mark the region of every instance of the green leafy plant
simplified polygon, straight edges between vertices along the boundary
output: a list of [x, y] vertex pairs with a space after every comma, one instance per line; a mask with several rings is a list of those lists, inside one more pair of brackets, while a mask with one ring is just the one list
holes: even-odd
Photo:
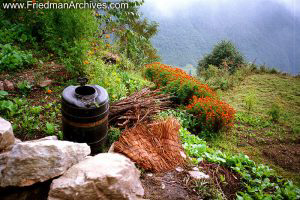
[[1, 90], [0, 91], [0, 100], [5, 98], [8, 94], [8, 92]]
[[34, 60], [32, 54], [28, 52], [19, 50], [16, 47], [12, 46], [9, 44], [1, 45], [0, 43], [0, 71], [9, 70], [14, 70], [24, 68], [24, 67], [32, 65], [34, 62]]
[[56, 127], [55, 124], [47, 122], [46, 123], [46, 127], [45, 131], [47, 135], [53, 135], [55, 132]]
[[27, 94], [29, 93], [32, 87], [32, 86], [29, 81], [25, 80], [20, 82], [17, 84], [17, 87], [21, 93], [26, 95]]
[[210, 162], [217, 163], [223, 166], [230, 168], [241, 175], [242, 179], [241, 179], [243, 186], [243, 190], [237, 193], [237, 199], [279, 199], [298, 199], [300, 196], [300, 189], [294, 185], [291, 181], [287, 181], [281, 178], [276, 176], [275, 172], [267, 166], [262, 164], [258, 165], [247, 156], [243, 154], [236, 155], [228, 154], [222, 152], [218, 150], [212, 149], [208, 147], [205, 141], [194, 135], [193, 135], [185, 129], [181, 127], [180, 132], [180, 136], [183, 143], [183, 146], [188, 156], [192, 158], [192, 161], [196, 164], [204, 160]]

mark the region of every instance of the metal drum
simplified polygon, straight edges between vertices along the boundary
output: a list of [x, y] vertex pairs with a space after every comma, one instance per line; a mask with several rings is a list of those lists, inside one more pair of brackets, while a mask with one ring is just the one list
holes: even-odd
[[107, 141], [108, 122], [109, 106], [109, 97], [107, 91], [103, 88], [97, 85], [86, 85], [82, 84], [81, 86], [70, 86], [64, 89], [62, 96], [62, 124], [63, 134], [64, 140], [72, 141], [80, 143], [87, 143], [91, 148], [92, 155], [103, 152]]

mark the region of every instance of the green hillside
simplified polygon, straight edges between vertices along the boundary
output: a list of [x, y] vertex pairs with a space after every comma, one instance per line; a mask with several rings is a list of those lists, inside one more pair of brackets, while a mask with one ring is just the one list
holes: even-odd
[[[231, 105], [237, 110], [236, 122], [234, 128], [216, 141], [212, 142], [215, 145], [228, 151], [239, 152], [243, 152], [248, 155], [257, 162], [268, 164], [280, 174], [285, 177], [291, 178], [300, 184], [300, 155], [300, 89], [300, 78], [275, 74], [254, 74], [247, 77], [241, 84], [226, 92], [221, 93], [223, 99]], [[274, 105], [278, 105], [279, 113], [279, 117], [278, 122], [274, 123], [270, 121], [271, 117], [269, 113]], [[248, 108], [249, 101], [253, 101], [250, 112]]]

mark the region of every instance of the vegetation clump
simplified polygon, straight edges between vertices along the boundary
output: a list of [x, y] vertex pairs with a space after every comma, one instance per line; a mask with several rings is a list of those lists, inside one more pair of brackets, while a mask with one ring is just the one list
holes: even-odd
[[223, 40], [214, 47], [211, 53], [205, 56], [199, 61], [198, 66], [198, 75], [202, 69], [206, 69], [210, 66], [208, 65], [213, 65], [219, 68], [223, 68], [227, 69], [232, 73], [233, 73], [240, 67], [245, 63], [243, 55], [239, 52], [232, 42], [230, 41]]
[[197, 128], [200, 130], [208, 130], [217, 132], [223, 128], [228, 128], [232, 126], [234, 118], [235, 110], [229, 105], [224, 102], [219, 100], [216, 94], [207, 84], [203, 84], [198, 80], [184, 72], [183, 70], [158, 63], [152, 63], [147, 66], [145, 73], [146, 78], [147, 78], [155, 83], [157, 87], [162, 88], [163, 91], [171, 93], [175, 96], [175, 101], [181, 104], [186, 105], [186, 109], [196, 117], [198, 121], [199, 126]]

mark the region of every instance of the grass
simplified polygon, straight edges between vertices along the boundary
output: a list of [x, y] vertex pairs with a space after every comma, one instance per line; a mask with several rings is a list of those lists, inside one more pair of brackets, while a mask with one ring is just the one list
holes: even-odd
[[[286, 75], [276, 74], [253, 74], [246, 77], [244, 81], [237, 86], [230, 90], [220, 92], [221, 98], [234, 107], [237, 111], [235, 125], [230, 131], [225, 132], [215, 139], [208, 142], [213, 146], [229, 152], [243, 152], [256, 162], [270, 165], [278, 174], [286, 178], [291, 179], [298, 185], [300, 185], [300, 176], [299, 172], [295, 172], [279, 165], [272, 159], [266, 157], [264, 152], [268, 151], [272, 147], [288, 148], [292, 145], [299, 147], [300, 129], [300, 78]], [[273, 107], [273, 114], [275, 105], [276, 117], [279, 111], [278, 121], [274, 121], [270, 112]], [[280, 153], [278, 149], [278, 154]]]

